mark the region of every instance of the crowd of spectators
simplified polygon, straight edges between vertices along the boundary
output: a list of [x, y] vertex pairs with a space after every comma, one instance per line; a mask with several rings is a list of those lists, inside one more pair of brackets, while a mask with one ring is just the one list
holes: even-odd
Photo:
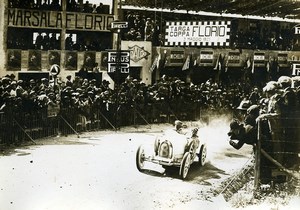
[[123, 31], [123, 39], [125, 40], [138, 41], [151, 41], [154, 46], [158, 46], [163, 45], [163, 38], [161, 32], [161, 26], [157, 19], [156, 21], [153, 15], [150, 15], [146, 16], [145, 14], [139, 13], [129, 12], [125, 14], [125, 20], [128, 21], [128, 30]]
[[[270, 135], [280, 128], [285, 129], [283, 133], [288, 140], [292, 136], [300, 136], [295, 132], [299, 129], [300, 83], [300, 76], [292, 77], [282, 76], [276, 81], [269, 81], [264, 88], [258, 88], [245, 83], [239, 82], [224, 87], [210, 79], [198, 85], [182, 81], [175, 77], [162, 76], [160, 80], [152, 85], [147, 85], [140, 80], [127, 77], [124, 82], [112, 89], [107, 79], [100, 82], [95, 80], [77, 76], [73, 79], [70, 75], [64, 80], [53, 81], [46, 78], [36, 80], [32, 79], [28, 81], [18, 80], [12, 75], [8, 75], [0, 79], [0, 119], [4, 119], [3, 116], [8, 119], [16, 119], [22, 126], [27, 127], [21, 123], [26, 116], [41, 115], [36, 122], [41, 124], [52, 116], [63, 116], [73, 127], [80, 123], [85, 131], [89, 122], [92, 127], [99, 122], [97, 129], [110, 128], [110, 125], [117, 126], [134, 125], [139, 122], [156, 123], [172, 122], [171, 118], [185, 120], [203, 120], [207, 123], [207, 117], [212, 116], [228, 115], [252, 124], [254, 126], [259, 119], [265, 120], [280, 116], [282, 120], [275, 130], [266, 129], [265, 135]], [[259, 108], [259, 117], [255, 119], [244, 118], [240, 110], [245, 101], [249, 106], [254, 105]], [[0, 120], [5, 128], [11, 125], [6, 125]], [[137, 114], [141, 121], [137, 122]], [[1, 129], [1, 136], [5, 130]], [[289, 149], [294, 151], [297, 147]]]
[[[196, 110], [192, 109], [205, 109], [214, 110], [221, 113], [228, 111], [237, 106], [245, 94], [249, 94], [250, 89], [246, 90], [244, 84], [235, 84], [225, 89], [210, 80], [200, 85], [190, 84], [182, 81], [177, 78], [170, 78], [163, 76], [161, 80], [154, 84], [148, 86], [144, 83], [136, 79], [128, 78], [117, 88], [113, 90], [109, 87], [109, 82], [104, 80], [101, 84], [97, 85], [95, 80], [89, 80], [75, 76], [74, 80], [69, 77], [65, 82], [58, 82], [56, 85], [52, 82], [45, 78], [41, 80], [36, 81], [32, 79], [29, 81], [15, 80], [7, 76], [1, 79], [0, 84], [0, 103], [2, 112], [17, 113], [16, 110], [23, 112], [32, 112], [56, 104], [63, 108], [72, 108], [76, 109], [80, 112], [83, 110], [89, 110], [93, 107], [101, 110], [109, 114], [115, 113], [115, 107], [117, 103], [120, 108], [125, 110], [133, 107], [139, 110], [145, 115], [150, 115], [146, 118], [151, 122], [157, 121], [161, 112], [172, 112], [176, 115], [187, 115]], [[92, 118], [90, 110], [84, 114], [87, 119]]]
[[[57, 11], [62, 9], [61, 6], [61, 0], [13, 0], [9, 0], [9, 4], [8, 4], [10, 8], [34, 9], [43, 10], [53, 10]], [[88, 1], [82, 2], [84, 1], [72, 0], [68, 0], [66, 4], [66, 7], [67, 11], [78, 12], [88, 13], [109, 14], [110, 10], [109, 5], [104, 5], [101, 1], [98, 6], [97, 4], [92, 4]]]
[[38, 33], [35, 40], [34, 45], [34, 49], [51, 50], [59, 50], [60, 48], [60, 34], [58, 34], [58, 38], [56, 33], [51, 33], [50, 37], [48, 33], [42, 33], [38, 32]]
[[[25, 50], [32, 49], [47, 51], [48, 50], [61, 50], [61, 37], [59, 33], [45, 31], [43, 32], [33, 32], [33, 34], [36, 34], [35, 39], [28, 42], [24, 40], [26, 39], [20, 34], [16, 35], [8, 36], [7, 43], [7, 49], [21, 49]], [[82, 33], [78, 34], [75, 33], [71, 34], [71, 33], [66, 35], [65, 42], [65, 50], [84, 51], [102, 51], [110, 48], [110, 42], [105, 38], [101, 37], [91, 34], [91, 37], [97, 37], [95, 38], [86, 40], [82, 37]], [[30, 33], [26, 32], [26, 36]]]
[[[242, 118], [243, 121], [241, 125], [244, 126], [249, 133], [255, 141], [251, 141], [255, 149], [259, 140], [261, 148], [269, 153], [274, 158], [286, 168], [299, 167], [299, 159], [298, 154], [300, 150], [300, 110], [300, 76], [293, 77], [282, 76], [276, 81], [269, 81], [262, 89], [262, 96], [258, 91], [254, 96], [243, 99], [238, 108], [245, 114]], [[269, 176], [273, 166], [263, 156], [261, 162], [265, 175]], [[233, 142], [229, 143], [238, 150], [243, 144], [239, 145]], [[254, 133], [250, 134], [250, 130], [254, 131]], [[235, 129], [231, 124], [231, 129]]]
[[270, 31], [267, 31], [265, 27], [261, 31], [256, 29], [257, 30], [237, 30], [237, 32], [232, 34], [231, 39], [231, 45], [236, 48], [256, 49], [279, 50], [299, 50], [299, 45], [297, 39], [294, 37], [292, 29], [286, 29]]
[[9, 0], [9, 4], [8, 2], [9, 7], [14, 8], [31, 9], [51, 10], [59, 10], [61, 9], [60, 0], [51, 0], [51, 2], [47, 0], [43, 0], [43, 3], [42, 0]]
[[[146, 107], [154, 106], [158, 103], [163, 103], [176, 113], [183, 113], [187, 114], [190, 110], [188, 104], [195, 108], [196, 107], [221, 113], [230, 112], [239, 106], [240, 102], [245, 98], [250, 99], [252, 104], [267, 104], [267, 100], [260, 100], [263, 94], [268, 97], [271, 90], [270, 83], [274, 88], [274, 84], [282, 85], [284, 83], [273, 82], [269, 82], [263, 90], [259, 90], [246, 84], [240, 83], [232, 84], [226, 87], [221, 86], [211, 80], [201, 84], [197, 85], [184, 82], [176, 78], [170, 78], [163, 76], [159, 81], [152, 85], [147, 85], [139, 80], [128, 77], [118, 88], [114, 89], [109, 88], [109, 82], [105, 80], [100, 84], [97, 84], [95, 79], [90, 80], [76, 76], [73, 80], [70, 75], [65, 81], [59, 81], [55, 84], [51, 81], [45, 78], [36, 81], [32, 79], [29, 81], [16, 80], [8, 75], [0, 80], [0, 101], [1, 111], [16, 109], [26, 112], [33, 112], [37, 109], [56, 103], [62, 107], [71, 107], [80, 109], [80, 107], [98, 105], [108, 111], [114, 112], [116, 110], [110, 110], [117, 102], [124, 107], [139, 106], [141, 111]], [[294, 88], [290, 85], [287, 90], [282, 91], [285, 98], [293, 92], [295, 96], [293, 103], [299, 102], [299, 78], [295, 77], [293, 84]], [[263, 108], [265, 113], [269, 113], [277, 108], [268, 106]], [[294, 110], [296, 107], [289, 107], [288, 110]], [[277, 91], [276, 99], [280, 98]], [[253, 92], [256, 92], [256, 97], [253, 97]], [[288, 100], [284, 98], [283, 105]], [[291, 81], [291, 78], [284, 76]], [[289, 94], [284, 93], [289, 90]], [[151, 117], [157, 118], [156, 115]], [[87, 118], [92, 117], [87, 115]]]
[[[242, 22], [240, 23], [239, 20], [232, 20], [230, 44], [233, 48], [250, 49], [275, 50], [299, 50], [299, 41], [293, 34], [292, 28], [270, 27], [263, 22], [258, 20], [252, 24]], [[164, 38], [165, 24], [166, 20], [179, 21], [200, 21], [199, 17], [185, 14], [164, 13], [163, 16], [150, 12], [142, 12], [124, 11], [124, 19], [129, 22], [129, 30], [124, 32], [124, 39], [130, 40], [147, 41], [152, 41], [153, 45], [158, 46], [163, 45]], [[238, 24], [250, 24], [248, 27], [242, 27]], [[251, 27], [251, 25], [255, 25], [255, 27]], [[200, 20], [206, 20], [205, 18]], [[273, 24], [279, 24], [275, 22]]]

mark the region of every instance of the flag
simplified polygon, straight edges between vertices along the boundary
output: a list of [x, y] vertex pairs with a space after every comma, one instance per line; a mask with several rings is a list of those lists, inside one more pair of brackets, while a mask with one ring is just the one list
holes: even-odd
[[229, 71], [228, 70], [229, 64], [229, 59], [227, 59], [225, 65], [225, 72]]
[[149, 72], [153, 72], [157, 66], [158, 61], [159, 57], [159, 55], [156, 55], [154, 60], [149, 70], [151, 71]]
[[214, 70], [220, 70], [221, 68], [221, 61], [220, 63], [221, 52], [218, 56], [216, 64], [214, 68]]
[[251, 69], [251, 73], [254, 74], [254, 68], [255, 70], [254, 66], [255, 67], [254, 63], [254, 59], [253, 57]]
[[167, 50], [164, 50], [163, 54], [159, 54], [158, 63], [158, 68], [165, 68], [165, 67], [167, 64], [169, 57], [167, 55]]
[[269, 60], [266, 64], [266, 71], [269, 72], [270, 72], [270, 68], [272, 67], [270, 67], [271, 65]]
[[170, 65], [177, 65], [179, 66], [183, 64], [185, 60], [185, 55], [183, 50], [171, 50], [170, 53], [170, 60], [169, 58]]
[[194, 67], [195, 66], [198, 64], [198, 60], [199, 56], [197, 56], [193, 63]]
[[190, 59], [191, 61], [190, 55], [188, 55], [184, 64], [182, 68], [183, 71], [188, 70], [190, 67]]
[[246, 66], [249, 70], [251, 67], [251, 61], [249, 57], [248, 57], [246, 62]]
[[214, 58], [213, 54], [215, 53], [212, 51], [201, 51], [200, 54], [200, 59], [199, 63], [197, 60], [198, 64], [206, 64], [213, 65]]
[[159, 55], [157, 57], [156, 62], [156, 66], [158, 70], [160, 68], [161, 54], [162, 53], [159, 53]]

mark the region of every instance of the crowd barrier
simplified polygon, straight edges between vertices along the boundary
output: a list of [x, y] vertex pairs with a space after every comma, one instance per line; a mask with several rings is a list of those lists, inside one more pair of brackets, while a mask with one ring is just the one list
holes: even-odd
[[149, 104], [124, 104], [94, 105], [83, 109], [71, 107], [55, 106], [49, 106], [30, 113], [21, 112], [20, 110], [13, 110], [5, 112], [0, 112], [0, 145], [6, 146], [13, 145], [19, 145], [27, 141], [31, 141], [35, 143], [35, 140], [47, 137], [62, 135], [77, 134], [82, 132], [102, 130], [110, 129], [111, 130], [116, 130], [123, 126], [129, 126], [148, 125], [158, 123], [169, 123], [173, 124], [175, 120], [179, 119], [183, 121], [188, 121], [201, 120], [207, 123], [209, 116], [213, 111], [204, 108], [195, 102], [184, 102], [168, 103], [165, 101], [159, 101]]
[[261, 118], [258, 122], [258, 142], [256, 146], [255, 177], [255, 184], [257, 188], [260, 184], [275, 183], [286, 182], [290, 178], [294, 176], [294, 171], [298, 170], [299, 165], [300, 141], [300, 122], [299, 113], [294, 113], [294, 117], [290, 117], [286, 118], [279, 115], [272, 116], [271, 118]]

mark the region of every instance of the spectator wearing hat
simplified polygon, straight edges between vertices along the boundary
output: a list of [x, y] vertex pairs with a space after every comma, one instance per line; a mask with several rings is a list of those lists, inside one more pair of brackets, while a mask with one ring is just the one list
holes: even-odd
[[24, 91], [23, 84], [24, 86], [23, 81], [24, 80], [19, 80], [17, 81], [16, 94], [19, 98], [20, 97], [22, 96], [25, 90]]
[[259, 100], [261, 97], [259, 91], [257, 87], [256, 86], [250, 94], [249, 99], [251, 105], [253, 105], [258, 104]]
[[10, 92], [9, 92], [11, 96], [16, 96], [17, 94], [16, 90], [17, 84], [17, 82], [16, 81], [12, 81], [10, 85]]
[[247, 111], [244, 121], [245, 125], [249, 125], [248, 124], [254, 127], [256, 127], [256, 120], [257, 118], [260, 114], [260, 109], [259, 105], [251, 105], [247, 110]]
[[265, 100], [264, 101], [265, 105], [266, 103], [265, 107], [261, 107], [264, 113], [272, 113], [276, 112], [277, 109], [278, 111], [278, 100], [280, 97], [279, 90], [280, 92], [280, 86], [278, 82], [274, 81], [269, 81], [263, 88], [263, 92]]
[[39, 87], [38, 86], [35, 80], [34, 79], [30, 79], [29, 84], [27, 88], [27, 89], [28, 92], [32, 91], [36, 91], [37, 92]]
[[144, 40], [145, 41], [152, 41], [153, 37], [154, 29], [154, 25], [152, 20], [150, 19], [152, 18], [147, 18], [145, 24], [144, 35], [145, 33]]
[[228, 133], [228, 135], [230, 138], [229, 144], [233, 147], [238, 150], [243, 147], [244, 144], [255, 146], [255, 145], [257, 141], [257, 129], [250, 125], [245, 125], [240, 123], [236, 120], [235, 120], [230, 123], [230, 130]]
[[44, 91], [48, 88], [49, 82], [50, 81], [46, 78], [42, 78], [41, 80], [41, 84], [39, 86], [39, 91]]
[[96, 13], [101, 14], [105, 13], [104, 12], [104, 6], [102, 2], [100, 2], [98, 6], [96, 8]]
[[69, 74], [66, 78], [66, 86], [68, 86], [72, 87], [73, 83], [72, 80], [72, 76], [70, 75]]
[[292, 79], [290, 77], [286, 76], [282, 76], [278, 78], [278, 81], [277, 81], [281, 88], [284, 89], [290, 87], [291, 87], [292, 83]]
[[239, 105], [236, 109], [238, 112], [236, 117], [241, 121], [243, 121], [244, 120], [246, 116], [247, 110], [250, 106], [250, 102], [245, 96], [242, 101], [241, 101]]
[[296, 76], [292, 78], [293, 82], [293, 87], [296, 95], [296, 99], [299, 107], [300, 105], [300, 76]]
[[103, 80], [100, 87], [103, 91], [109, 90], [110, 89], [109, 86], [110, 82], [107, 80]]

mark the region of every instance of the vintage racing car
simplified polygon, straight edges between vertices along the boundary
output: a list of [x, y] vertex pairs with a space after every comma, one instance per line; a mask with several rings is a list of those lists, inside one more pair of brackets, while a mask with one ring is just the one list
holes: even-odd
[[147, 161], [154, 163], [159, 164], [166, 169], [173, 167], [179, 167], [179, 175], [182, 180], [186, 178], [191, 165], [195, 160], [202, 167], [205, 163], [206, 155], [207, 153], [206, 144], [201, 143], [197, 134], [198, 130], [199, 129], [195, 128], [189, 132], [182, 134], [178, 133], [175, 129], [171, 129], [167, 130], [161, 135], [156, 137], [154, 145], [154, 153], [150, 155], [146, 155], [145, 152], [146, 151], [143, 145], [139, 146], [136, 155], [136, 166], [139, 171], [143, 171], [144, 167], [144, 162]]

